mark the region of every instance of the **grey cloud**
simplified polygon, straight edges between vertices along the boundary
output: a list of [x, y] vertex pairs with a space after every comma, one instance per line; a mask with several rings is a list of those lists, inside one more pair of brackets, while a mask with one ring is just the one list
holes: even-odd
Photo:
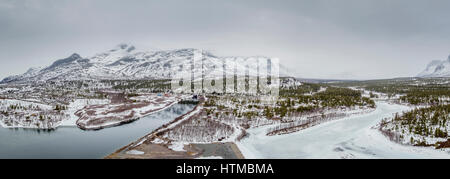
[[65, 57], [75, 52], [85, 56], [100, 52], [122, 42], [132, 42], [138, 49], [149, 48], [168, 49], [190, 47], [210, 50], [219, 55], [261, 55], [278, 57], [301, 77], [320, 78], [383, 78], [414, 75], [422, 70], [430, 60], [443, 59], [450, 53], [450, 10], [450, 1], [438, 0], [425, 1], [419, 0], [344, 0], [340, 1], [326, 0], [285, 0], [281, 1], [261, 0], [229, 0], [225, 1], [213, 0], [159, 0], [150, 1], [132, 0], [128, 1], [108, 0], [0, 0], [0, 60], [3, 64], [0, 69], [0, 78], [23, 72], [31, 66], [42, 66], [50, 64], [53, 60]]

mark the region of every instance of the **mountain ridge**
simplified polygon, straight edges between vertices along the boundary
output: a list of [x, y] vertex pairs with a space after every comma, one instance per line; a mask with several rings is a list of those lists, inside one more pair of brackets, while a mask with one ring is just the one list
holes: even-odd
[[434, 60], [429, 63], [425, 69], [425, 70], [418, 74], [417, 77], [450, 77], [450, 54], [447, 59], [448, 60]]
[[[62, 80], [67, 81], [86, 80], [90, 80], [135, 79], [168, 79], [178, 74], [183, 68], [188, 66], [195, 53], [201, 53], [204, 59], [203, 64], [203, 69], [207, 72], [223, 65], [222, 60], [233, 59], [225, 63], [236, 66], [238, 73], [245, 73], [245, 68], [239, 60], [249, 57], [218, 57], [207, 51], [191, 48], [187, 48], [170, 50], [148, 51], [138, 51], [133, 45], [125, 44], [119, 44], [113, 49], [93, 55], [93, 56], [84, 58], [79, 53], [74, 53], [68, 57], [56, 60], [50, 65], [45, 67], [31, 68], [21, 75], [15, 75], [4, 78], [0, 83], [19, 83], [37, 81]], [[286, 68], [280, 65], [280, 75], [289, 76]], [[194, 69], [194, 73], [201, 73], [201, 69]], [[269, 59], [270, 58], [258, 56], [257, 58]], [[221, 71], [216, 74], [223, 74]]]

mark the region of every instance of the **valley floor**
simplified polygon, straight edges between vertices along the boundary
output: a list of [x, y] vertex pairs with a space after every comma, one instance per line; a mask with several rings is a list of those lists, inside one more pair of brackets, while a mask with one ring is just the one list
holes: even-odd
[[446, 150], [438, 150], [428, 147], [416, 147], [403, 145], [392, 142], [374, 127], [385, 117], [391, 117], [393, 113], [400, 112], [411, 108], [402, 105], [390, 104], [386, 102], [378, 101], [376, 110], [368, 114], [356, 115], [329, 122], [293, 133], [284, 135], [267, 136], [266, 131], [269, 126], [257, 128], [248, 129], [249, 136], [237, 143], [245, 158], [450, 158], [450, 151]]

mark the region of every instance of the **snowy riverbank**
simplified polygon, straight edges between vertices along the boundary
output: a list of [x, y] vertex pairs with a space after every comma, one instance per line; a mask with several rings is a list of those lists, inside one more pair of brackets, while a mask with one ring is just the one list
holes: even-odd
[[265, 135], [266, 131], [269, 126], [247, 130], [250, 136], [237, 143], [245, 158], [450, 158], [450, 152], [424, 147], [416, 147], [403, 145], [392, 142], [386, 137], [381, 134], [377, 129], [372, 128], [384, 118], [389, 117], [394, 113], [410, 109], [409, 107], [395, 104], [389, 104], [385, 102], [377, 102], [377, 109], [372, 113], [353, 116], [319, 125], [294, 133], [284, 135], [270, 136]]

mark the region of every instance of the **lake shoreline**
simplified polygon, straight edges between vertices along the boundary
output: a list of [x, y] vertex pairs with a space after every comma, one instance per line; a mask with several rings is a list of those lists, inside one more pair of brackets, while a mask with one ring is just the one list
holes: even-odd
[[116, 127], [107, 128], [100, 130], [83, 130], [75, 126], [62, 126], [50, 131], [40, 129], [6, 128], [0, 128], [0, 146], [9, 146], [0, 148], [0, 158], [12, 158], [21, 159], [19, 158], [54, 159], [64, 158], [73, 159], [82, 159], [95, 158], [100, 159], [113, 152], [119, 148], [147, 134], [151, 131], [171, 121], [179, 116], [192, 110], [194, 105], [174, 104], [173, 106], [153, 114], [143, 117], [139, 120]]

